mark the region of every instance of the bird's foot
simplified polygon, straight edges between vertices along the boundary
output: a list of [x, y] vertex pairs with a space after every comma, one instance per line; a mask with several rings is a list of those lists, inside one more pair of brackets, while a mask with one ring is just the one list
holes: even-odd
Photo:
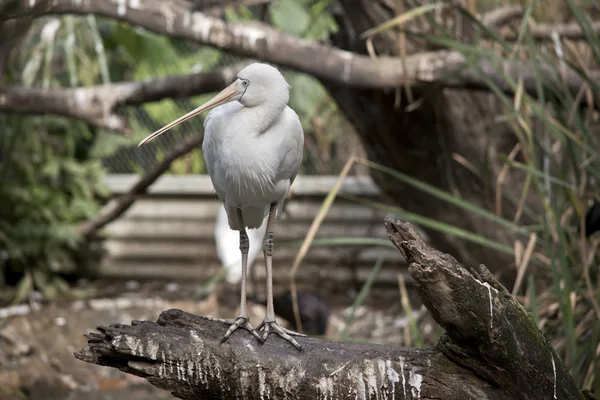
[[282, 327], [274, 320], [271, 321], [265, 320], [256, 328], [263, 333], [262, 338], [262, 342], [266, 341], [267, 338], [270, 333], [274, 333], [278, 335], [292, 344], [297, 350], [302, 351], [302, 346], [291, 336], [307, 337], [307, 335], [292, 331]]
[[234, 331], [241, 328], [246, 330], [252, 334], [257, 340], [263, 343], [264, 341], [253, 327], [250, 325], [248, 317], [240, 315], [235, 319], [221, 319], [215, 318], [208, 316], [203, 316], [202, 318], [223, 323], [231, 326], [229, 328], [221, 340], [222, 343], [226, 341]]

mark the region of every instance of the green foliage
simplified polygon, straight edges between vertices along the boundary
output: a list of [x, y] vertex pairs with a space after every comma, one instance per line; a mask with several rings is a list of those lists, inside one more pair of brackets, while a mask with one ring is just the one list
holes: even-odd
[[[0, 276], [6, 275], [10, 282], [19, 279], [15, 301], [23, 300], [33, 289], [41, 290], [48, 299], [69, 288], [56, 272], [70, 272], [92, 260], [92, 247], [77, 234], [76, 226], [97, 214], [104, 198], [110, 196], [103, 184], [103, 169], [101, 159], [92, 149], [99, 131], [80, 122], [48, 116], [0, 115]], [[6, 75], [9, 84], [48, 87], [96, 84], [107, 79], [102, 67], [106, 60], [102, 48], [97, 46], [98, 32], [93, 17], [79, 18], [69, 17], [35, 20], [23, 43], [22, 50], [11, 54]]]
[[306, 30], [310, 22], [309, 16], [305, 9], [300, 2], [293, 0], [280, 0], [272, 5], [270, 9], [271, 19], [274, 25], [282, 29], [287, 33], [299, 36]]
[[0, 126], [3, 133], [0, 139], [0, 244], [5, 265], [15, 272], [26, 273], [20, 285], [20, 297], [24, 297], [34, 287], [42, 290], [46, 296], [51, 297], [67, 286], [54, 273], [73, 265], [73, 256], [81, 251], [82, 242], [75, 229], [79, 223], [95, 215], [100, 207], [98, 197], [108, 195], [102, 184], [102, 171], [100, 160], [87, 157], [80, 144], [89, 140], [90, 132], [83, 125], [68, 123], [62, 119], [46, 117], [27, 117], [12, 115], [0, 115]]

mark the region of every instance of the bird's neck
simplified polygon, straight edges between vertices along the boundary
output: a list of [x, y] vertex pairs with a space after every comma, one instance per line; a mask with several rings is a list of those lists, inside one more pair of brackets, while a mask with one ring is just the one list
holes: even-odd
[[277, 120], [281, 115], [287, 105], [286, 103], [268, 103], [266, 102], [255, 106], [242, 108], [240, 111], [245, 117], [249, 119], [252, 124], [247, 126], [254, 126], [256, 130], [256, 134], [261, 134], [270, 128]]

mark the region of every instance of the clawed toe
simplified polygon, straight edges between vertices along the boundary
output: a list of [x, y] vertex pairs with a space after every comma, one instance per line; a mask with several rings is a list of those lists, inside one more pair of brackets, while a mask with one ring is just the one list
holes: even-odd
[[264, 320], [257, 328], [257, 330], [263, 332], [262, 338], [262, 342], [265, 342], [267, 338], [270, 333], [274, 333], [278, 335], [293, 345], [297, 350], [302, 351], [302, 347], [292, 336], [306, 337], [306, 335], [288, 330], [278, 325], [277, 321], [268, 321]]
[[251, 333], [254, 337], [262, 343], [264, 340], [260, 336], [256, 330], [250, 325], [248, 317], [243, 316], [239, 316], [235, 319], [219, 319], [211, 317], [201, 317], [212, 321], [216, 321], [230, 326], [229, 328], [221, 340], [221, 343], [225, 342], [231, 335], [235, 331], [238, 329], [244, 329]]

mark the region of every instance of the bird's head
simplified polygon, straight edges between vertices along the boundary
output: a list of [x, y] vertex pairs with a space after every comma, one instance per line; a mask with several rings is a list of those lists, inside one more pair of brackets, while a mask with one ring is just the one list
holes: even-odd
[[175, 126], [191, 118], [216, 107], [234, 101], [238, 101], [247, 107], [255, 107], [268, 102], [277, 105], [286, 105], [289, 100], [289, 90], [291, 86], [287, 84], [283, 76], [278, 69], [270, 65], [262, 63], [254, 63], [240, 70], [235, 81], [210, 100], [199, 107], [170, 123], [147, 137], [138, 144], [138, 148]]
[[235, 97], [240, 96], [236, 100], [248, 107], [253, 107], [258, 106], [266, 102], [270, 102], [274, 104], [287, 104], [289, 100], [289, 86], [283, 76], [278, 69], [270, 65], [262, 63], [253, 63], [240, 71], [237, 76], [237, 80], [232, 84], [236, 93]]

